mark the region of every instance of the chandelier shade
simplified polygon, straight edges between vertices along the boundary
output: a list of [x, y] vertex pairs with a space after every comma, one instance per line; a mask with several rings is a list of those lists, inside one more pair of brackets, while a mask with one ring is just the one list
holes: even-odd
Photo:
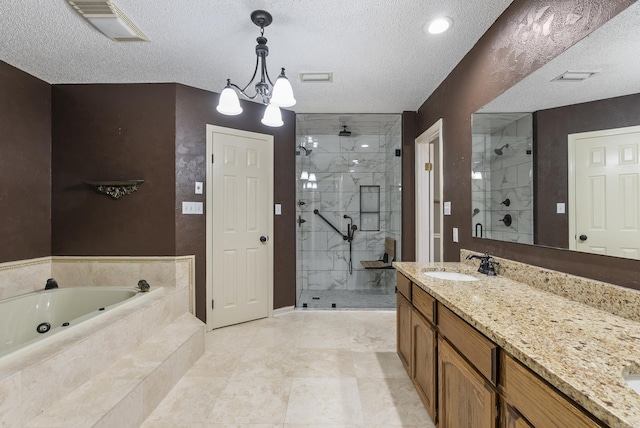
[[[256, 39], [258, 44], [255, 49], [256, 57], [256, 65], [250, 81], [244, 87], [240, 87], [227, 78], [227, 84], [220, 96], [218, 105], [216, 109], [219, 113], [227, 115], [239, 115], [242, 111], [237, 92], [241, 94], [248, 99], [253, 100], [260, 96], [263, 104], [266, 106], [264, 116], [261, 121], [265, 126], [278, 127], [283, 125], [280, 107], [292, 107], [296, 102], [291, 85], [285, 74], [285, 69], [281, 67], [281, 72], [274, 84], [271, 80], [267, 69], [266, 58], [269, 52], [267, 45], [267, 40], [264, 36], [264, 27], [270, 25], [273, 19], [267, 11], [257, 10], [251, 14], [251, 19], [254, 24], [260, 27], [260, 36]], [[252, 96], [246, 91], [258, 76], [258, 70], [260, 79], [255, 85], [255, 92]]]
[[264, 125], [272, 127], [281, 127], [284, 123], [282, 119], [281, 112], [279, 107], [273, 104], [268, 104], [265, 110], [264, 116], [261, 121]]
[[229, 79], [227, 85], [224, 89], [220, 95], [219, 103], [216, 109], [219, 112], [226, 115], [236, 115], [241, 114], [243, 110], [240, 105], [239, 99], [235, 90], [231, 88]]

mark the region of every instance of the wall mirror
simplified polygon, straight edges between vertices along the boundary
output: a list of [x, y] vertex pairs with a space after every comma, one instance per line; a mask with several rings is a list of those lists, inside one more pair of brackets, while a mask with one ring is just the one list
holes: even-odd
[[[640, 24], [640, 2], [636, 2], [584, 39], [477, 111], [472, 118], [473, 152], [472, 159], [472, 210], [470, 214], [473, 236], [492, 239], [640, 259], [638, 248], [623, 248], [621, 252], [595, 244], [594, 239], [604, 218], [618, 217], [626, 236], [635, 237], [631, 245], [640, 246], [640, 165], [639, 158], [640, 138], [627, 135], [640, 124], [640, 33], [636, 30]], [[596, 179], [581, 179], [595, 184], [587, 189], [595, 196], [586, 204], [591, 209], [586, 230], [575, 227], [577, 217], [586, 215], [584, 207], [577, 214], [575, 206], [582, 206], [582, 196], [571, 193], [577, 179], [569, 161], [577, 156], [569, 150], [569, 138], [590, 138], [588, 133], [619, 128], [628, 140], [605, 152], [596, 147], [588, 150], [586, 156], [593, 162], [600, 160], [609, 168], [614, 162], [610, 156], [615, 151], [629, 165], [623, 178], [609, 179], [623, 184], [613, 190], [603, 184], [597, 190]]]

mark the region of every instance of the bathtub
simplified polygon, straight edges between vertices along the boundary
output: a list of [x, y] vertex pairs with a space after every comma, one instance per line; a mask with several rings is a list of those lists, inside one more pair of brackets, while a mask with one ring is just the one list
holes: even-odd
[[84, 321], [109, 310], [132, 298], [145, 294], [134, 288], [116, 287], [72, 287], [54, 289], [27, 294], [0, 301], [0, 357], [54, 335], [59, 332], [67, 330]]

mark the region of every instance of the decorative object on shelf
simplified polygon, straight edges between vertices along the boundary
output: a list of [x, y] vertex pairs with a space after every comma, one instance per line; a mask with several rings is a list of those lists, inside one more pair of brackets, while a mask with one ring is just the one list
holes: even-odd
[[[263, 10], [257, 10], [251, 13], [251, 19], [254, 24], [260, 27], [260, 36], [256, 39], [258, 43], [255, 49], [256, 55], [256, 64], [253, 75], [247, 85], [241, 88], [227, 79], [227, 84], [220, 96], [217, 111], [226, 115], [239, 115], [242, 111], [238, 96], [234, 88], [247, 98], [252, 100], [260, 96], [266, 107], [262, 123], [267, 126], [278, 127], [283, 125], [280, 107], [291, 107], [296, 103], [291, 85], [285, 74], [285, 69], [281, 67], [281, 72], [277, 79], [275, 85], [270, 79], [267, 68], [266, 61], [269, 51], [267, 44], [267, 39], [263, 36], [265, 27], [271, 24], [273, 20], [271, 14]], [[257, 76], [258, 70], [260, 70], [260, 81], [255, 84], [255, 95], [250, 95], [245, 92]]]
[[96, 191], [110, 196], [115, 199], [119, 199], [123, 196], [128, 195], [138, 190], [139, 185], [145, 181], [143, 180], [124, 180], [120, 181], [84, 181], [85, 184], [93, 187]]

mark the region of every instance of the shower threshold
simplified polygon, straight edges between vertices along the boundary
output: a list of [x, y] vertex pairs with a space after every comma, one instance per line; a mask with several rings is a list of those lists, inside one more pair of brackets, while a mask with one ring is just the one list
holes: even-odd
[[396, 301], [394, 293], [381, 292], [373, 290], [363, 290], [359, 291], [345, 290], [303, 290], [297, 302], [296, 309], [333, 310], [348, 310], [355, 309], [362, 310], [366, 309], [379, 310], [395, 310], [396, 306]]

